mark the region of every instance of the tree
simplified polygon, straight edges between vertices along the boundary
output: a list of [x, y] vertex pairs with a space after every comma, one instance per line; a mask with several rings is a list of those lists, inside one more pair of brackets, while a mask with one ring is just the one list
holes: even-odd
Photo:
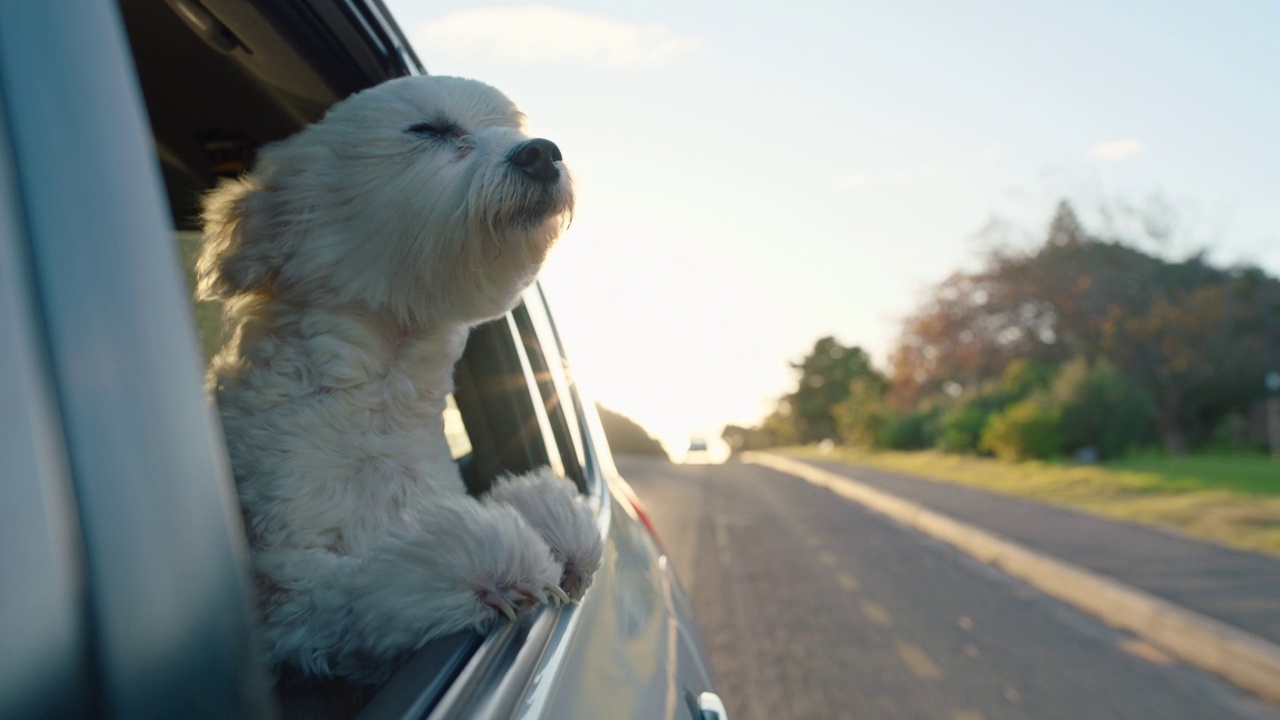
[[805, 443], [837, 438], [837, 428], [832, 409], [848, 398], [852, 381], [859, 379], [884, 387], [886, 380], [873, 368], [866, 352], [857, 346], [845, 346], [829, 336], [818, 340], [810, 353], [798, 363], [791, 363], [791, 367], [798, 372], [797, 390], [782, 398], [772, 423], [774, 432], [783, 435], [791, 434], [793, 441]]
[[1154, 420], [1166, 453], [1183, 454], [1194, 441], [1205, 439], [1218, 421], [1252, 394], [1260, 397], [1266, 347], [1266, 338], [1260, 332], [1249, 332], [1250, 326], [1259, 324], [1256, 316], [1261, 309], [1253, 292], [1236, 297], [1237, 289], [1221, 282], [1200, 287], [1179, 297], [1158, 302], [1147, 312], [1137, 317], [1116, 317], [1109, 339], [1109, 351], [1130, 382], [1142, 390], [1152, 403]]
[[886, 429], [892, 420], [892, 414], [885, 405], [884, 400], [887, 383], [877, 376], [868, 375], [855, 378], [850, 384], [848, 397], [830, 409], [835, 421], [839, 440], [844, 443], [866, 447], [882, 446]]
[[733, 424], [724, 426], [720, 437], [729, 445], [731, 453], [736, 454], [746, 451], [764, 449], [782, 444], [777, 441], [773, 434], [761, 426], [753, 427], [745, 427]]
[[660, 441], [655, 438], [639, 423], [627, 416], [597, 403], [597, 408], [603, 430], [612, 452], [622, 454], [658, 455], [664, 458], [670, 458]]
[[[1017, 358], [1052, 366], [1080, 357], [1089, 366], [1104, 359], [1111, 362], [1131, 387], [1146, 395], [1166, 451], [1176, 453], [1205, 438], [1230, 413], [1247, 415], [1249, 403], [1259, 400], [1264, 366], [1280, 364], [1280, 282], [1253, 268], [1215, 268], [1200, 254], [1176, 262], [1156, 257], [1117, 241], [1100, 239], [1086, 232], [1069, 205], [1062, 202], [1049, 225], [1043, 245], [1029, 249], [998, 248], [989, 252], [980, 271], [956, 273], [939, 285], [918, 311], [908, 318], [893, 357], [889, 406], [910, 409], [932, 396], [965, 394], [972, 402], [951, 411], [943, 422], [943, 445], [969, 446], [991, 410], [973, 392], [998, 377]], [[1166, 238], [1178, 231], [1171, 218], [1143, 218]]]
[[1112, 459], [1123, 455], [1128, 449], [1148, 436], [1151, 426], [1152, 410], [1146, 397], [1136, 390], [1110, 360], [1103, 359], [1091, 364], [1081, 357], [1066, 364], [1050, 389], [1053, 401], [1059, 411], [1064, 450], [1073, 451], [1093, 447], [1099, 459]]

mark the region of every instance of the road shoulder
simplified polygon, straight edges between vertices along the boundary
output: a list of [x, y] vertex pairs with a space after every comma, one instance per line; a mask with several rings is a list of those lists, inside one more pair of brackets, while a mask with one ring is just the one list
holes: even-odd
[[806, 462], [771, 454], [749, 453], [742, 459], [804, 479], [949, 544], [1119, 628], [1128, 630], [1191, 664], [1221, 676], [1272, 701], [1280, 703], [1280, 644], [1104, 575], [925, 506], [854, 478], [855, 468], [840, 473]]

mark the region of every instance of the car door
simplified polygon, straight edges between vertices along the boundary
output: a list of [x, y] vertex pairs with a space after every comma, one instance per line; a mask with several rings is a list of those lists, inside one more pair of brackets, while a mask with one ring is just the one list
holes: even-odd
[[[0, 166], [4, 236], [6, 312], [14, 344], [6, 349], [6, 382], [26, 377], [21, 396], [3, 406], [5, 443], [22, 446], [5, 459], [6, 494], [4, 531], [24, 533], [4, 554], [0, 654], [1, 717], [17, 717], [40, 708], [61, 708], [86, 717], [267, 717], [271, 712], [264, 675], [257, 661], [243, 565], [244, 546], [218, 429], [201, 394], [201, 368], [157, 171], [127, 47], [115, 6], [104, 0], [76, 0], [64, 3], [0, 3]], [[29, 581], [41, 593], [39, 606], [20, 596]], [[42, 574], [31, 562], [42, 554], [52, 565]], [[33, 631], [50, 641], [47, 647], [25, 635]]]
[[[0, 325], [0, 442], [7, 480], [0, 487], [0, 717], [63, 715], [90, 717], [271, 717], [278, 708], [326, 717], [656, 717], [702, 717], [693, 698], [711, 688], [687, 601], [612, 462], [592, 406], [579, 397], [539, 287], [526, 292], [522, 308], [473, 332], [457, 375], [456, 455], [471, 492], [481, 495], [497, 475], [549, 464], [588, 497], [608, 543], [605, 565], [581, 606], [542, 610], [485, 637], [465, 632], [427, 645], [375, 694], [326, 684], [277, 685], [274, 700], [257, 649], [245, 565], [246, 551], [219, 428], [201, 391], [201, 358], [176, 246], [172, 210], [157, 168], [165, 159], [152, 139], [119, 14], [108, 0], [76, 0], [66, 3], [0, 3]], [[318, 12], [313, 3], [271, 3], [342, 19], [347, 15]]]

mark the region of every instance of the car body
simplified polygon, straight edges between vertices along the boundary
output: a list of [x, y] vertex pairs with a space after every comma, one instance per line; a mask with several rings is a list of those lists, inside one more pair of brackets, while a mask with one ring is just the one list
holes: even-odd
[[[489, 634], [461, 633], [424, 645], [378, 690], [287, 677], [274, 682], [258, 648], [244, 539], [220, 428], [202, 388], [203, 369], [196, 319], [182, 272], [182, 244], [195, 238], [199, 193], [248, 166], [255, 148], [298, 130], [343, 96], [391, 77], [424, 71], [378, 0], [70, 0], [56, 3], [0, 2], [0, 459], [0, 717], [146, 717], [577, 718], [724, 718], [690, 606], [634, 495], [615, 469], [593, 405], [573, 380], [541, 286], [532, 286], [511, 314], [475, 329], [457, 373], [450, 438], [470, 491], [480, 495], [497, 474], [549, 464], [587, 495], [606, 541], [605, 562], [580, 606], [541, 609]], [[205, 353], [216, 342], [217, 322], [204, 323]]]

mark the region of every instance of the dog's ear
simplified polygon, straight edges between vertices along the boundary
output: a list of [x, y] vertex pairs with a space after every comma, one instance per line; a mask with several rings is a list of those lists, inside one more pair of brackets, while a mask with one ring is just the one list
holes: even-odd
[[291, 253], [293, 245], [290, 224], [282, 214], [278, 194], [248, 178], [224, 181], [204, 198], [204, 224], [202, 249], [196, 265], [196, 297], [201, 300], [225, 300], [238, 295], [269, 291], [273, 282]]

